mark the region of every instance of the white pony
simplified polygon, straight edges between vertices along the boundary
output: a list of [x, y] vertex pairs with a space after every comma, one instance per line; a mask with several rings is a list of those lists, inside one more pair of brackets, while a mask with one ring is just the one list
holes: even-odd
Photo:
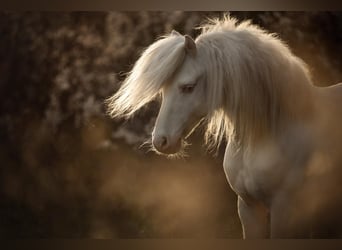
[[206, 142], [212, 146], [217, 146], [224, 140], [227, 144], [223, 165], [229, 184], [238, 196], [238, 212], [242, 225], [244, 238], [291, 237], [340, 237], [339, 231], [335, 229], [342, 225], [341, 220], [342, 196], [339, 192], [339, 184], [342, 180], [342, 131], [341, 126], [342, 84], [331, 87], [321, 88], [313, 86], [305, 63], [293, 54], [287, 46], [275, 35], [269, 33], [247, 21], [239, 23], [228, 15], [221, 19], [215, 19], [202, 26], [202, 33], [194, 40], [188, 35], [183, 36], [174, 31], [169, 35], [162, 37], [145, 50], [116, 94], [108, 99], [110, 114], [114, 117], [128, 118], [140, 108], [161, 94], [162, 102], [152, 136], [152, 143], [157, 152], [168, 154], [178, 153], [182, 146], [182, 142], [194, 129], [201, 120], [207, 120]]

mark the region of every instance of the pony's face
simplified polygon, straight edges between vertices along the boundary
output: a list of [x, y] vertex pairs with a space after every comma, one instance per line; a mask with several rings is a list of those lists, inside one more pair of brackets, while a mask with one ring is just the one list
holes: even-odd
[[183, 64], [172, 79], [162, 90], [162, 103], [152, 136], [152, 142], [154, 147], [158, 152], [166, 154], [173, 154], [178, 152], [181, 148], [183, 139], [190, 135], [191, 133], [201, 120], [207, 113], [205, 89], [205, 80], [204, 71], [199, 62], [197, 54], [188, 54]]

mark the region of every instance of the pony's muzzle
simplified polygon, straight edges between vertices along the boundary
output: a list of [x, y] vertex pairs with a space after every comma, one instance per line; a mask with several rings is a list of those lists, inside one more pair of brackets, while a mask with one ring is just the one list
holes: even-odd
[[155, 147], [155, 149], [161, 152], [165, 151], [166, 149], [167, 151], [168, 146], [169, 142], [168, 144], [168, 139], [167, 137], [162, 135], [163, 136], [157, 136], [153, 137], [153, 138], [152, 142], [154, 147]]
[[172, 144], [170, 140], [167, 136], [163, 135], [156, 135], [158, 136], [153, 136], [152, 141], [152, 143], [154, 147], [158, 152], [166, 154], [172, 154], [178, 152], [178, 151], [180, 147], [179, 143], [173, 144]]

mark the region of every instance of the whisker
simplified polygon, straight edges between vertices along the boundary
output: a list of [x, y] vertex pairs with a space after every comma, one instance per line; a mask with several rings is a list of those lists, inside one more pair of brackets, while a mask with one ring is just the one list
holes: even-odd
[[150, 147], [152, 145], [152, 141], [153, 140], [149, 139], [145, 141], [139, 146], [139, 149], [141, 149], [145, 147]]
[[147, 150], [144, 152], [148, 153], [152, 152], [156, 152], [154, 148], [152, 143], [152, 139], [150, 138], [148, 139], [142, 143], [139, 147], [139, 149], [143, 149]]

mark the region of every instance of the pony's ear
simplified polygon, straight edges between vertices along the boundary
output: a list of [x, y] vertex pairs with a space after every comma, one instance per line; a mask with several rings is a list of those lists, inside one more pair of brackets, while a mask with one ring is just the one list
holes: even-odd
[[195, 42], [190, 36], [186, 35], [183, 37], [185, 38], [185, 42], [184, 44], [186, 52], [193, 56], [196, 55], [196, 51], [197, 51]]
[[171, 33], [171, 35], [177, 36], [181, 36], [181, 34], [175, 30], [172, 30]]

